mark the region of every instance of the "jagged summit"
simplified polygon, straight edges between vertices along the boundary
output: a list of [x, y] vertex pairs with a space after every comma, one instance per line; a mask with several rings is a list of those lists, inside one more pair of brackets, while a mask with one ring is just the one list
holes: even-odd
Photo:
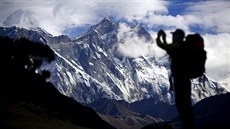
[[145, 36], [143, 37], [147, 40], [145, 41], [153, 41], [152, 37], [151, 36], [145, 29], [142, 25], [137, 23], [138, 24], [136, 24], [132, 26], [131, 27], [135, 30], [139, 37]]
[[10, 27], [0, 27], [0, 34], [1, 36], [5, 36], [9, 37], [13, 39], [23, 38], [23, 37], [33, 41], [46, 43], [48, 42], [47, 38], [50, 37], [54, 37], [49, 33], [44, 30], [45, 29], [39, 28], [34, 28], [30, 30], [27, 29], [14, 26]]
[[117, 25], [111, 20], [107, 17], [105, 17], [105, 18], [95, 25], [92, 26], [86, 33], [86, 34], [89, 33], [95, 32], [99, 34], [101, 36], [102, 36], [106, 33], [108, 33], [112, 31], [115, 31], [117, 29]]
[[107, 17], [106, 17], [96, 25], [92, 27], [101, 35], [104, 35], [106, 33], [110, 33], [108, 32], [115, 31], [117, 29], [117, 25], [111, 20]]
[[69, 42], [71, 40], [68, 36], [64, 35], [54, 36], [42, 28], [38, 27], [34, 28], [31, 28], [30, 30], [23, 28], [15, 26], [11, 26], [13, 27], [0, 27], [0, 34], [1, 36], [5, 36], [9, 37], [13, 39], [24, 38], [37, 42], [44, 43], [48, 44], [53, 43], [57, 44], [63, 42]]

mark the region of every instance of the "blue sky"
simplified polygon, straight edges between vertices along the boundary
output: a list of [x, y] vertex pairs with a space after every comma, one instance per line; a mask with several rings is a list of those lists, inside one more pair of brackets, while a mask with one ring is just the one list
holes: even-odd
[[[154, 38], [156, 34], [157, 29], [165, 29], [168, 36], [168, 40], [170, 41], [170, 36], [169, 32], [174, 30], [176, 28], [181, 28], [187, 33], [200, 32], [205, 39], [206, 44], [206, 48], [208, 52], [207, 71], [209, 75], [218, 80], [224, 77], [230, 77], [230, 52], [229, 54], [230, 47], [229, 43], [230, 35], [230, 0], [152, 0], [29, 0], [0, 0], [0, 26], [10, 26], [14, 25], [25, 28], [40, 27], [44, 29], [53, 35], [67, 34], [72, 36], [85, 31], [89, 26], [97, 23], [105, 17], [113, 17], [115, 21], [119, 21], [121, 19], [125, 20], [129, 22], [136, 21], [145, 25], [146, 28]], [[124, 27], [122, 31], [128, 27], [120, 26]]]

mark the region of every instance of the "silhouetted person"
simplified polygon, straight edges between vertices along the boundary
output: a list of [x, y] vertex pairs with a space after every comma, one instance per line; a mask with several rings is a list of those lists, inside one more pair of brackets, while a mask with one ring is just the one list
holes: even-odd
[[[183, 48], [185, 35], [184, 31], [180, 29], [176, 29], [176, 31], [172, 33], [172, 43], [170, 44], [169, 45], [166, 41], [166, 35], [164, 31], [162, 30], [159, 31], [156, 40], [158, 46], [166, 51], [169, 55], [171, 59], [171, 70], [173, 78], [173, 83], [175, 94], [175, 101], [177, 110], [179, 114], [180, 120], [182, 121], [184, 129], [195, 129], [195, 124], [191, 100], [191, 84], [190, 79], [185, 72], [186, 66], [184, 66], [185, 57], [183, 57]], [[163, 41], [162, 43], [161, 38], [161, 36]]]

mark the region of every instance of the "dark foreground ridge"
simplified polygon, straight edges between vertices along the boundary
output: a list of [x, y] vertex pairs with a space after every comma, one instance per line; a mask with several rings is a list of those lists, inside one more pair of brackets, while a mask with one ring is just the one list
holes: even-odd
[[10, 39], [6, 38], [0, 37], [0, 59], [2, 60], [0, 64], [1, 72], [1, 76], [0, 83], [1, 81], [0, 100], [0, 129], [17, 129], [21, 128], [26, 129], [70, 129], [74, 128], [81, 129], [116, 129], [109, 124], [101, 119], [97, 113], [92, 109], [86, 106], [84, 106], [72, 99], [59, 93], [51, 83], [46, 81], [50, 75], [49, 71], [44, 70], [42, 71], [35, 70], [40, 67], [42, 63], [47, 62], [49, 63], [55, 59], [53, 52], [49, 47], [43, 44], [37, 43], [32, 42], [25, 39], [21, 39], [14, 41]]
[[[229, 112], [230, 106], [230, 93], [225, 93], [227, 94], [222, 94], [210, 97], [203, 100], [199, 102], [193, 106], [194, 110], [195, 117], [197, 129], [230, 129], [230, 110]], [[147, 125], [141, 129], [182, 129], [181, 126], [181, 122], [180, 122], [178, 117], [176, 117], [176, 118], [168, 122], [161, 122]]]

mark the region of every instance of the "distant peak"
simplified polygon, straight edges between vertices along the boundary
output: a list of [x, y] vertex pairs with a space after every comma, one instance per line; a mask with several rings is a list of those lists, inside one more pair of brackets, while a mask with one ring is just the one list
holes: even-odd
[[101, 35], [105, 35], [103, 34], [108, 33], [117, 29], [117, 25], [111, 20], [107, 17], [104, 18], [97, 24], [91, 27], [90, 31], [92, 32], [96, 31]]
[[110, 22], [110, 19], [107, 15], [103, 20], [109, 20]]
[[53, 35], [48, 32], [44, 29], [40, 27], [32, 27], [34, 28], [31, 28], [28, 30], [37, 31], [38, 33], [45, 34], [48, 36], [53, 37]]
[[108, 17], [106, 17], [102, 19], [98, 24], [107, 24], [105, 23], [114, 24], [115, 25], [113, 21]]

